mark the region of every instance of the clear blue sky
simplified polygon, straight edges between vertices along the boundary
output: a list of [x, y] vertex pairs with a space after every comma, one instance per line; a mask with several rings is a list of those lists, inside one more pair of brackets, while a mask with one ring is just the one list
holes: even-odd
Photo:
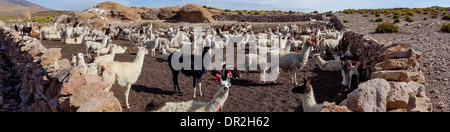
[[[109, 0], [127, 6], [158, 8], [172, 6], [182, 6], [187, 4], [191, 4], [205, 5], [215, 7], [222, 9], [245, 10], [282, 10], [287, 11], [291, 10], [295, 11], [310, 12], [316, 10], [320, 12], [329, 11], [336, 11], [351, 8], [355, 9], [366, 8], [383, 8], [406, 7], [414, 8], [415, 7], [428, 7], [436, 5], [444, 7], [450, 7], [450, 0]], [[51, 9], [60, 10], [82, 11], [95, 5], [101, 2], [108, 1], [108, 0], [27, 0], [29, 1]]]

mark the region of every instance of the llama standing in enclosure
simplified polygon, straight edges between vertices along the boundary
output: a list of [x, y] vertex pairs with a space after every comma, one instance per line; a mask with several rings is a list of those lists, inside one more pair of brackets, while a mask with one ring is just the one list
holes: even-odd
[[104, 37], [101, 43], [100, 43], [93, 41], [89, 41], [85, 42], [86, 48], [86, 53], [89, 58], [93, 58], [92, 57], [90, 54], [91, 50], [92, 50], [97, 53], [97, 57], [100, 56], [100, 50], [104, 48], [109, 42], [110, 40], [109, 41], [108, 37]]
[[151, 104], [153, 106], [152, 110], [155, 110], [152, 112], [222, 112], [222, 107], [226, 100], [227, 100], [231, 84], [229, 79], [233, 76], [229, 73], [226, 80], [222, 80], [220, 73], [216, 75], [216, 80], [219, 84], [221, 86], [211, 101], [207, 102], [200, 102], [192, 100], [183, 102], [167, 102], [163, 105], [165, 106], [155, 106], [154, 100]]
[[[124, 91], [126, 103], [127, 108], [131, 108], [129, 106], [128, 100], [129, 92], [131, 88], [131, 85], [135, 83], [140, 75], [141, 74], [144, 58], [148, 53], [148, 50], [144, 47], [138, 47], [138, 51], [135, 60], [132, 62], [117, 62], [115, 61], [107, 64], [104, 68], [105, 69], [102, 74], [102, 76], [103, 80], [109, 83], [109, 86], [104, 89], [104, 90], [109, 92], [112, 86], [116, 82], [121, 86], [126, 88], [125, 93]], [[126, 72], [123, 71], [126, 70]]]
[[340, 60], [331, 60], [327, 61], [323, 60], [319, 54], [314, 54], [315, 59], [317, 64], [318, 64], [320, 69], [324, 71], [338, 71], [342, 70], [342, 64]]
[[359, 74], [358, 70], [357, 70], [360, 64], [359, 60], [356, 64], [357, 65], [353, 65], [352, 62], [348, 62], [347, 66], [346, 64], [346, 69], [343, 69], [341, 72], [343, 78], [342, 85], [348, 87], [348, 89], [355, 88], [357, 88], [359, 83], [360, 74]]
[[310, 83], [310, 79], [306, 80], [304, 77], [303, 80], [304, 82], [298, 86], [294, 87], [292, 90], [293, 93], [297, 93], [301, 94], [302, 101], [302, 105], [304, 112], [320, 112], [323, 108], [323, 104], [317, 104], [314, 96], [314, 92], [312, 87]]
[[314, 43], [313, 43], [310, 38], [307, 43], [304, 44], [302, 49], [301, 53], [289, 53], [280, 57], [279, 62], [279, 67], [286, 72], [290, 72], [294, 74], [293, 75], [291, 78], [293, 85], [295, 81], [296, 86], [297, 84], [296, 73], [306, 65], [310, 51], [310, 47], [312, 47]]

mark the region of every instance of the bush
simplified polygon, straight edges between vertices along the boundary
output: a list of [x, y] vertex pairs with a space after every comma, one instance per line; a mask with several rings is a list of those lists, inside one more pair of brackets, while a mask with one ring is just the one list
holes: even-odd
[[450, 23], [444, 23], [441, 28], [441, 31], [450, 33]]
[[405, 19], [405, 21], [412, 22], [415, 20], [410, 16], [406, 16]]
[[223, 11], [227, 12], [231, 12], [231, 10], [230, 9], [226, 9]]
[[450, 15], [448, 14], [447, 14], [443, 16], [442, 19], [443, 20], [450, 20]]
[[242, 11], [238, 11], [236, 12], [240, 15], [243, 15], [243, 12]]
[[432, 18], [437, 18], [438, 16], [439, 15], [436, 14], [432, 15]]
[[383, 20], [383, 18], [379, 17], [374, 21], [378, 22], [382, 22]]
[[313, 13], [320, 13], [317, 11], [318, 10], [311, 12]]
[[384, 23], [380, 23], [376, 29], [376, 32], [379, 33], [388, 33], [399, 32], [399, 27], [394, 25], [394, 24], [386, 22], [382, 22]]
[[255, 11], [254, 14], [257, 15], [261, 15], [261, 12], [259, 11]]
[[400, 16], [398, 15], [394, 15], [393, 18], [396, 19], [400, 18]]
[[376, 13], [375, 16], [378, 17], [380, 16], [380, 13]]
[[363, 16], [363, 17], [367, 17], [370, 16], [366, 14], [364, 15]]
[[295, 12], [290, 10], [288, 13], [290, 14], [294, 14]]
[[342, 11], [346, 14], [352, 14], [357, 10], [353, 9], [346, 9]]
[[14, 18], [10, 17], [0, 17], [0, 21], [6, 21]]
[[40, 16], [36, 17], [32, 17], [31, 20], [26, 20], [23, 22], [28, 22], [32, 21], [30, 22], [46, 23], [52, 23], [54, 22], [54, 18], [53, 18], [49, 16], [43, 17], [45, 16]]
[[205, 5], [203, 5], [203, 8], [207, 8], [207, 6]]
[[428, 14], [429, 12], [428, 11], [424, 11], [423, 14]]
[[428, 20], [428, 17], [424, 17], [423, 20]]
[[400, 21], [399, 17], [398, 19], [397, 17], [394, 21], [394, 23], [399, 23]]
[[410, 11], [406, 13], [406, 14], [410, 16], [414, 16], [414, 12]]
[[344, 23], [348, 23], [348, 20], [343, 20]]

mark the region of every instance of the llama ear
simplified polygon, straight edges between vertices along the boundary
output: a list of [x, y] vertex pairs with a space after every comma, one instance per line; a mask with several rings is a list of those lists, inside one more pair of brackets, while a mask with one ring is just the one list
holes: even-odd
[[357, 66], [358, 68], [360, 64], [360, 61], [358, 59]]
[[351, 68], [352, 67], [352, 63], [348, 62], [348, 64]]
[[219, 84], [219, 79], [221, 79], [221, 75], [220, 74], [216, 74], [215, 78], [217, 83]]

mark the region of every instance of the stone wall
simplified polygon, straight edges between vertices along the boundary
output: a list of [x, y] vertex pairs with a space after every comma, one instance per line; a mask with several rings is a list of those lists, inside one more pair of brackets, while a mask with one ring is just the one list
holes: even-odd
[[4, 22], [0, 22], [0, 41], [1, 47], [4, 47], [8, 57], [10, 58], [13, 67], [20, 81], [16, 86], [20, 97], [20, 106], [22, 112], [57, 112], [61, 111], [80, 112], [122, 111], [121, 106], [117, 98], [114, 97], [112, 92], [104, 92], [103, 89], [109, 84], [102, 81], [100, 76], [96, 75], [82, 75], [80, 72], [80, 67], [72, 67], [67, 59], [61, 59], [61, 48], [52, 48], [48, 49], [43, 46], [40, 41], [34, 38], [26, 37], [22, 38], [18, 33], [5, 26]]
[[341, 105], [346, 105], [350, 110], [360, 112], [384, 112], [388, 111], [421, 112], [432, 112], [431, 101], [425, 94], [426, 89], [425, 78], [421, 67], [417, 61], [422, 54], [411, 48], [410, 44], [382, 43], [368, 36], [351, 31], [346, 31], [343, 41], [343, 44], [352, 44], [352, 52], [360, 56], [361, 62], [362, 75], [369, 80], [359, 85], [358, 88], [349, 94], [347, 99], [342, 102]]

